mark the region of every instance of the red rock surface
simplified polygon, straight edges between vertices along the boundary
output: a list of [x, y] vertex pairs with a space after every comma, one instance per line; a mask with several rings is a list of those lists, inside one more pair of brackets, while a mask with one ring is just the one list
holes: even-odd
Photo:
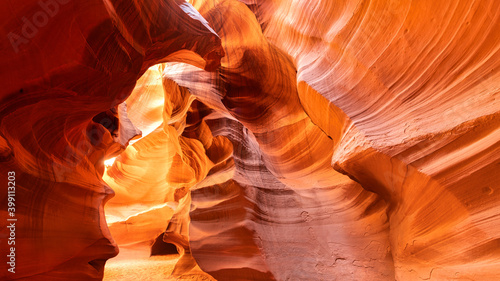
[[[0, 157], [2, 174], [16, 172], [16, 274], [9, 273], [4, 262], [0, 276], [8, 280], [159, 280], [165, 278], [243, 280], [500, 280], [500, 9], [494, 1], [250, 1], [223, 0], [209, 1], [139, 0], [107, 1], [30, 1], [2, 3], [3, 25], [1, 50]], [[176, 261], [170, 256], [148, 256], [152, 253], [169, 255], [174, 244], [179, 254]], [[1, 250], [7, 254], [7, 230], [3, 227]], [[7, 206], [7, 191], [0, 195], [2, 206]], [[2, 224], [6, 223], [7, 208], [2, 207]], [[41, 22], [41, 13], [48, 13], [46, 22]]]

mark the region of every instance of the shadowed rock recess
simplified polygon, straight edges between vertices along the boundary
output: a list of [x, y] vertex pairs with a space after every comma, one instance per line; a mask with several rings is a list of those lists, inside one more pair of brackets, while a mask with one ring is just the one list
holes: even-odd
[[[2, 0], [1, 6], [0, 53], [0, 174], [2, 178], [1, 209], [1, 280], [354, 280], [489, 280], [500, 280], [500, 7], [496, 0], [402, 0], [320, 0], [314, 1], [256, 0]], [[11, 196], [8, 192], [9, 171], [15, 173], [15, 216], [7, 210]], [[7, 227], [15, 217], [15, 246], [8, 243], [13, 231]], [[12, 247], [15, 251], [15, 274], [8, 270]]]

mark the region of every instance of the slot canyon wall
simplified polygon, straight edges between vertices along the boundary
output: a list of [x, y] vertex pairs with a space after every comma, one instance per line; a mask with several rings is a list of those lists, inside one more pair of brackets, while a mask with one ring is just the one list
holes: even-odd
[[[358, 0], [312, 1], [272, 0], [86, 0], [3, 1], [0, 55], [0, 166], [2, 178], [1, 280], [103, 280], [107, 260], [128, 248], [149, 253], [158, 241], [175, 245], [180, 256], [173, 269], [156, 268], [166, 277], [187, 277], [210, 280], [500, 280], [500, 6], [493, 0], [416, 1]], [[15, 174], [15, 196], [8, 192], [9, 171]], [[8, 259], [14, 245], [15, 274]], [[8, 202], [15, 202], [15, 210], [8, 210]]]

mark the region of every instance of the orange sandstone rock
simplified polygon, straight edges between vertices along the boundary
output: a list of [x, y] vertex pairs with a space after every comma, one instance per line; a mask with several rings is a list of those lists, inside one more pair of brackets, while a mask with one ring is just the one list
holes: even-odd
[[[133, 269], [151, 261], [155, 270], [164, 270], [174, 278], [243, 280], [500, 280], [500, 70], [500, 9], [493, 0], [467, 1], [364, 1], [352, 0], [326, 1], [190, 0], [144, 0], [88, 1], [28, 1], [2, 4], [3, 25], [1, 46], [0, 171], [16, 171], [16, 272], [14, 276], [2, 267], [2, 279], [47, 280], [102, 280], [105, 262], [121, 249], [141, 255], [125, 263]], [[175, 245], [180, 255], [175, 266], [146, 257], [159, 240]], [[141, 271], [144, 278], [162, 276]], [[6, 191], [0, 198], [6, 207]]]

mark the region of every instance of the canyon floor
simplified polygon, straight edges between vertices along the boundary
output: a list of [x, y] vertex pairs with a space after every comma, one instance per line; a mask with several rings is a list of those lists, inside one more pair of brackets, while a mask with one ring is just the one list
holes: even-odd
[[180, 256], [175, 254], [169, 255], [165, 255], [151, 256], [143, 251], [137, 250], [133, 248], [121, 247], [119, 255], [107, 261], [104, 272], [104, 281], [134, 281], [141, 280], [145, 281], [164, 280], [185, 280], [208, 281], [216, 280], [210, 276], [202, 272], [198, 273], [184, 275], [177, 277], [172, 276], [171, 274]]

